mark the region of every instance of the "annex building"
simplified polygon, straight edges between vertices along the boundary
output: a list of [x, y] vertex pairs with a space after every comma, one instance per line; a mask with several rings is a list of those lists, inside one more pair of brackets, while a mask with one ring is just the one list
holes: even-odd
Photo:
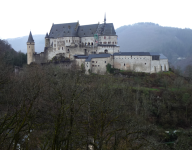
[[106, 72], [106, 65], [109, 63], [112, 67], [123, 70], [131, 70], [141, 72], [152, 73], [169, 70], [168, 59], [162, 54], [146, 52], [120, 52], [120, 46], [118, 46], [117, 36], [114, 28], [113, 23], [106, 23], [106, 16], [103, 24], [99, 24], [85, 25], [81, 26], [78, 22], [73, 23], [57, 24], [53, 24], [49, 33], [46, 34], [45, 39], [45, 44], [44, 51], [38, 54], [35, 51], [35, 43], [32, 35], [30, 31], [29, 37], [27, 43], [27, 63], [29, 64], [33, 62], [41, 64], [52, 62], [57, 59], [64, 64], [65, 68], [70, 68], [72, 63], [81, 68], [83, 65], [85, 68], [86, 74], [92, 73], [105, 74]]

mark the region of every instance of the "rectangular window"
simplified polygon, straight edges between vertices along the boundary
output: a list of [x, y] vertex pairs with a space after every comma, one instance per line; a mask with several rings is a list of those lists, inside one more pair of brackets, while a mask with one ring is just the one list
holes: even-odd
[[159, 56], [152, 56], [152, 60], [159, 60]]
[[91, 62], [94, 63], [94, 61]]

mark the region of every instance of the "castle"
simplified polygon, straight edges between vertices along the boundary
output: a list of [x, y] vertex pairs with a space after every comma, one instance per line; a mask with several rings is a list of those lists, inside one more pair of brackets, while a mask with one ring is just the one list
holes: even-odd
[[113, 23], [106, 23], [106, 17], [105, 15], [103, 24], [99, 24], [86, 25], [82, 26], [77, 22], [73, 23], [57, 24], [53, 24], [49, 33], [46, 34], [45, 39], [45, 46], [44, 51], [39, 54], [35, 53], [35, 43], [32, 35], [30, 31], [29, 37], [27, 43], [27, 65], [33, 62], [42, 64], [54, 61], [56, 59], [58, 59], [65, 64], [66, 68], [70, 68], [72, 63], [73, 63], [80, 68], [83, 66], [86, 74], [92, 73], [105, 74], [106, 72], [106, 65], [111, 64], [112, 68], [124, 70], [131, 70], [140, 72], [153, 73], [164, 71], [168, 71], [169, 69], [168, 59], [162, 54], [147, 52], [120, 52], [120, 46], [118, 46], [118, 36], [117, 36], [114, 28]]

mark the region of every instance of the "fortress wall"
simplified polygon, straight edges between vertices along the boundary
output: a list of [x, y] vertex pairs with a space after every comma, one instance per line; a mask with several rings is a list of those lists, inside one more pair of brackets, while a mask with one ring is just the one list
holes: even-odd
[[169, 71], [169, 68], [168, 59], [160, 59], [161, 72], [162, 71]]
[[89, 75], [89, 69], [91, 72], [91, 62], [85, 62], [85, 74]]
[[133, 57], [129, 56], [114, 56], [114, 68], [115, 68], [123, 70], [131, 70], [139, 72], [146, 72], [150, 73], [151, 69], [151, 56], [131, 56]]
[[[85, 43], [83, 44], [88, 43], [86, 44], [90, 43], [90, 46], [92, 42], [94, 45], [95, 41], [94, 37], [82, 37], [81, 39], [81, 43]], [[93, 34], [93, 36], [94, 36], [94, 35]]]
[[120, 47], [118, 46], [98, 46], [98, 50], [97, 53], [104, 53], [106, 49], [107, 51], [108, 49], [108, 53], [113, 54], [114, 53], [118, 53], [120, 51]]
[[152, 60], [152, 56], [151, 59], [151, 73], [156, 73], [161, 71], [160, 60]]
[[[110, 43], [113, 44], [113, 41], [115, 45], [119, 44], [117, 42], [117, 36], [99, 36], [100, 40], [100, 43], [101, 41], [103, 45], [103, 42], [107, 42], [105, 43], [108, 44], [108, 42], [112, 42]], [[105, 37], [107, 38], [104, 38]]]
[[76, 60], [76, 65], [80, 67], [81, 67], [82, 64], [85, 65], [85, 60], [87, 59], [76, 59], [75, 62]]
[[93, 58], [90, 63], [91, 67], [90, 65], [92, 73], [101, 74], [105, 74], [106, 72], [106, 66], [108, 63], [111, 64], [111, 58], [109, 57], [107, 58]]

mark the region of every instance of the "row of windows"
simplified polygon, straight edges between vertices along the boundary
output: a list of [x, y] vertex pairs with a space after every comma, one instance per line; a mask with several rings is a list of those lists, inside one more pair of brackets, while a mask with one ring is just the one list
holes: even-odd
[[[124, 59], [122, 58], [114, 58], [117, 59]], [[132, 59], [132, 56], [131, 58], [127, 58], [128, 59]], [[136, 59], [140, 59], [138, 58], [133, 58]], [[142, 59], [146, 59], [144, 58], [139, 58]], [[126, 57], [124, 58], [126, 59]]]
[[117, 42], [99, 42], [99, 44], [117, 44]]
[[99, 67], [99, 65], [92, 65], [92, 67]]
[[[92, 63], [95, 63], [93, 60]], [[97, 61], [96, 62], [97, 64]], [[106, 64], [106, 61], [105, 62]]]
[[[145, 65], [147, 64], [145, 63], [144, 63]], [[124, 65], [125, 67], [125, 62]]]

